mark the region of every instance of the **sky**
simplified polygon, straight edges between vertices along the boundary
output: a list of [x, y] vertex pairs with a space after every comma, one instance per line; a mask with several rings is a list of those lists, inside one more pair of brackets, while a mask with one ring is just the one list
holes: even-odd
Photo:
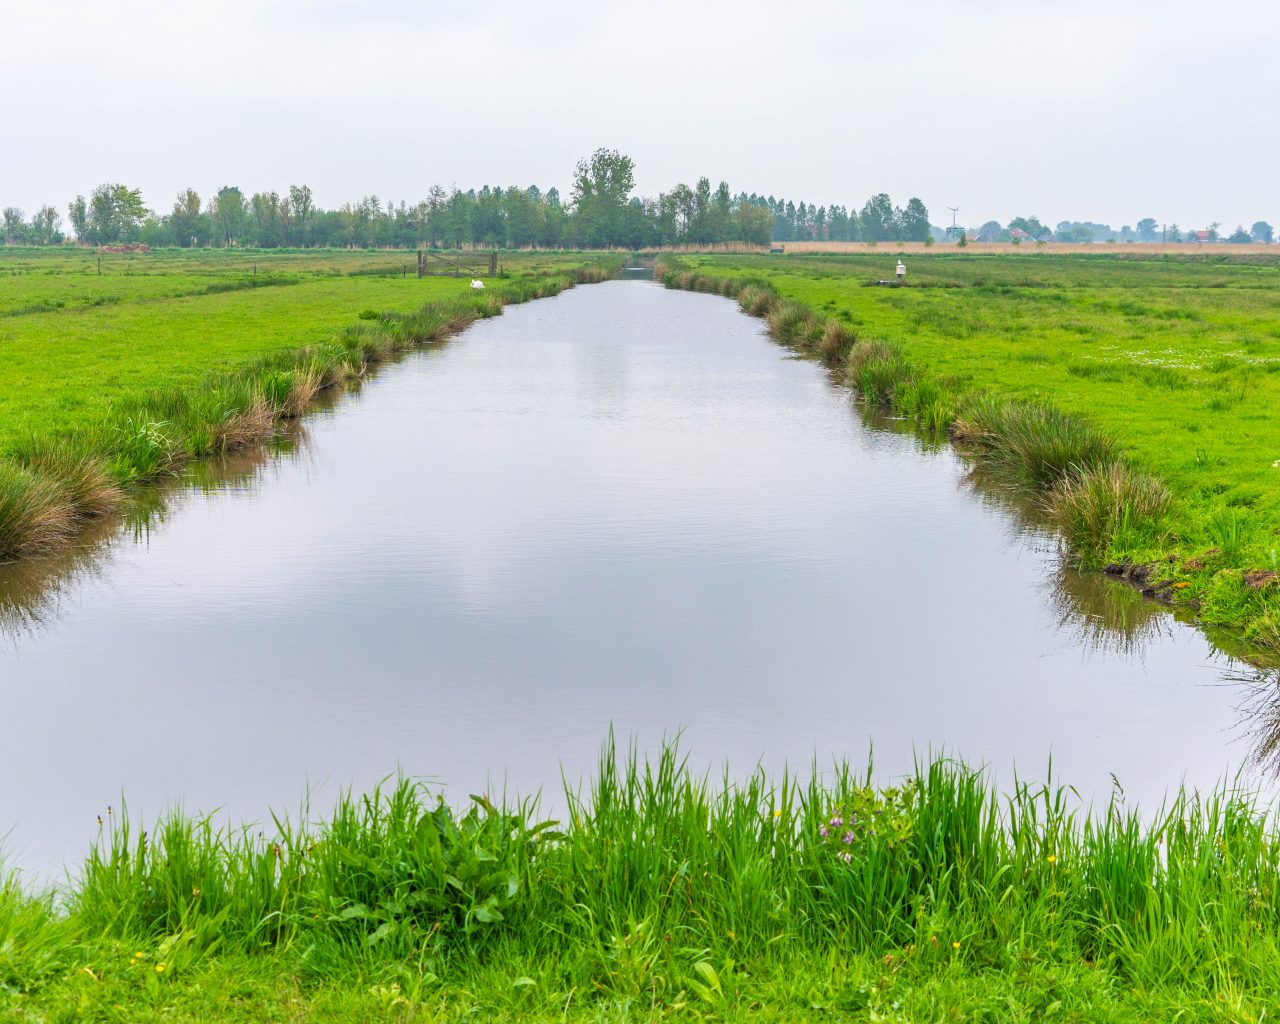
[[107, 180], [141, 188], [146, 204], [164, 212], [187, 186], [207, 198], [228, 183], [249, 192], [309, 184], [320, 206], [333, 207], [369, 194], [414, 203], [432, 186], [557, 186], [567, 195], [575, 161], [599, 147], [616, 148], [635, 159], [637, 193], [651, 196], [704, 175], [740, 191], [857, 207], [872, 193], [923, 198], [935, 224], [950, 223], [950, 205], [963, 225], [1034, 214], [1047, 223], [1086, 219], [1122, 226], [1147, 216], [1185, 228], [1280, 221], [1276, 168], [1280, 150], [1280, 5], [1266, 0], [796, 0], [786, 3], [752, 0], [472, 2], [449, 0], [221, 0], [213, 5], [157, 0], [12, 0], [0, 20], [7, 41], [0, 70], [0, 206], [57, 206]]

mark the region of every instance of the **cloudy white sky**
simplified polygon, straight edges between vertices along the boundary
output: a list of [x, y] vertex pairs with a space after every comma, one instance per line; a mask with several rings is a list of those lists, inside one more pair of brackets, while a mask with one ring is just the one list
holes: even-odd
[[165, 210], [187, 185], [206, 196], [226, 183], [254, 191], [307, 182], [325, 207], [373, 193], [393, 200], [421, 198], [431, 184], [567, 186], [574, 161], [598, 146], [618, 148], [636, 160], [638, 192], [651, 195], [704, 174], [740, 189], [823, 203], [861, 204], [873, 191], [924, 199], [936, 224], [949, 220], [946, 206], [959, 206], [962, 224], [1034, 213], [1046, 221], [1093, 219], [1119, 226], [1147, 216], [1189, 227], [1280, 220], [1276, 167], [1280, 146], [1280, 4], [1263, 0], [801, 0], [787, 3], [752, 0], [467, 2], [452, 0], [224, 0], [208, 5], [174, 0], [10, 0], [1, 16], [0, 109], [3, 115], [0, 205], [57, 205], [107, 179], [141, 187], [147, 204]]

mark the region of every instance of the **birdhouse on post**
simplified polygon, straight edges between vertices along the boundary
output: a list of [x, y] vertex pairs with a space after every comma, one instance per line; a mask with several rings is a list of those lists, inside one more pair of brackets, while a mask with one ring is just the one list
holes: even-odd
[[905, 284], [906, 268], [903, 262], [899, 260], [895, 268], [896, 280], [899, 285]]

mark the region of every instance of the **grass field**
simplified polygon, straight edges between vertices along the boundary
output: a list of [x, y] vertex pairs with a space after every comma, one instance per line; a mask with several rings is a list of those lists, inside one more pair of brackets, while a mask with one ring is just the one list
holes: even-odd
[[669, 282], [736, 296], [752, 286], [743, 304], [766, 316], [779, 339], [826, 357], [872, 398], [1011, 464], [1024, 483], [1043, 494], [1045, 510], [1085, 565], [1122, 567], [1164, 598], [1194, 609], [1206, 624], [1237, 627], [1264, 647], [1280, 648], [1280, 603], [1275, 573], [1280, 569], [1280, 372], [1280, 260], [1252, 256], [1232, 261], [1206, 258], [940, 254], [910, 258], [908, 287], [874, 287], [876, 280], [892, 278], [896, 252], [868, 255], [682, 257]]
[[228, 830], [210, 820], [173, 815], [145, 831], [114, 810], [81, 868], [59, 894], [31, 894], [12, 881], [0, 889], [0, 1019], [25, 1021], [278, 1020], [794, 1021], [1262, 1021], [1280, 989], [1280, 847], [1267, 813], [1230, 792], [1178, 798], [1147, 819], [1117, 801], [1089, 815], [1058, 785], [1024, 785], [1002, 798], [982, 773], [942, 760], [926, 763], [892, 789], [876, 789], [848, 765], [835, 765], [819, 783], [754, 775], [736, 783], [693, 775], [673, 747], [646, 761], [608, 745], [589, 791], [567, 791], [568, 820], [543, 821], [534, 802], [443, 804], [424, 787], [403, 780], [365, 797], [347, 797], [322, 821]]
[[298, 415], [314, 395], [399, 350], [443, 337], [481, 316], [497, 315], [505, 303], [551, 294], [580, 280], [594, 280], [611, 273], [618, 257], [524, 254], [503, 257], [504, 275], [477, 294], [466, 279], [405, 277], [407, 253], [178, 251], [100, 257], [78, 250], [0, 249], [0, 375], [8, 383], [0, 394], [0, 557], [48, 553], [120, 503], [121, 487], [154, 479], [195, 458], [237, 450], [268, 436], [280, 420]]

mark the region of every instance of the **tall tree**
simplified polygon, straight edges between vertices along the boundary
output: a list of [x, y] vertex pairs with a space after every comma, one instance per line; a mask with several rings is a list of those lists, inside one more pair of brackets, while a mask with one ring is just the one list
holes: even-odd
[[289, 189], [289, 198], [288, 203], [292, 221], [297, 235], [297, 243], [302, 246], [306, 246], [308, 239], [308, 230], [314, 211], [313, 195], [311, 189], [305, 185], [299, 186], [291, 185]]
[[4, 240], [6, 244], [13, 245], [21, 241], [24, 233], [24, 215], [22, 209], [15, 207], [5, 207], [2, 213], [4, 230]]
[[48, 245], [60, 243], [63, 239], [61, 229], [61, 217], [55, 208], [49, 205], [45, 205], [31, 217], [31, 229], [33, 237], [37, 244]]
[[895, 232], [895, 220], [892, 205], [888, 195], [882, 192], [867, 200], [858, 216], [863, 236], [867, 241], [888, 241]]
[[922, 242], [931, 237], [931, 231], [928, 211], [921, 199], [912, 196], [902, 214], [900, 227], [902, 239], [906, 241]]
[[83, 242], [88, 241], [88, 210], [86, 201], [83, 195], [78, 195], [68, 206], [68, 216], [77, 239]]
[[231, 246], [241, 239], [244, 231], [247, 211], [244, 195], [237, 186], [222, 186], [211, 204], [212, 221], [220, 244], [224, 246]]
[[574, 171], [573, 201], [579, 217], [583, 219], [583, 240], [589, 245], [596, 246], [613, 244], [619, 235], [624, 210], [634, 184], [634, 161], [615, 150], [599, 148], [589, 157], [579, 161]]
[[134, 239], [146, 212], [139, 189], [130, 189], [120, 183], [106, 183], [95, 189], [89, 198], [85, 236], [85, 240], [95, 244], [110, 244]]
[[172, 242], [181, 247], [188, 247], [200, 244], [203, 233], [201, 221], [201, 199], [194, 189], [188, 188], [178, 194], [169, 221], [169, 231]]

